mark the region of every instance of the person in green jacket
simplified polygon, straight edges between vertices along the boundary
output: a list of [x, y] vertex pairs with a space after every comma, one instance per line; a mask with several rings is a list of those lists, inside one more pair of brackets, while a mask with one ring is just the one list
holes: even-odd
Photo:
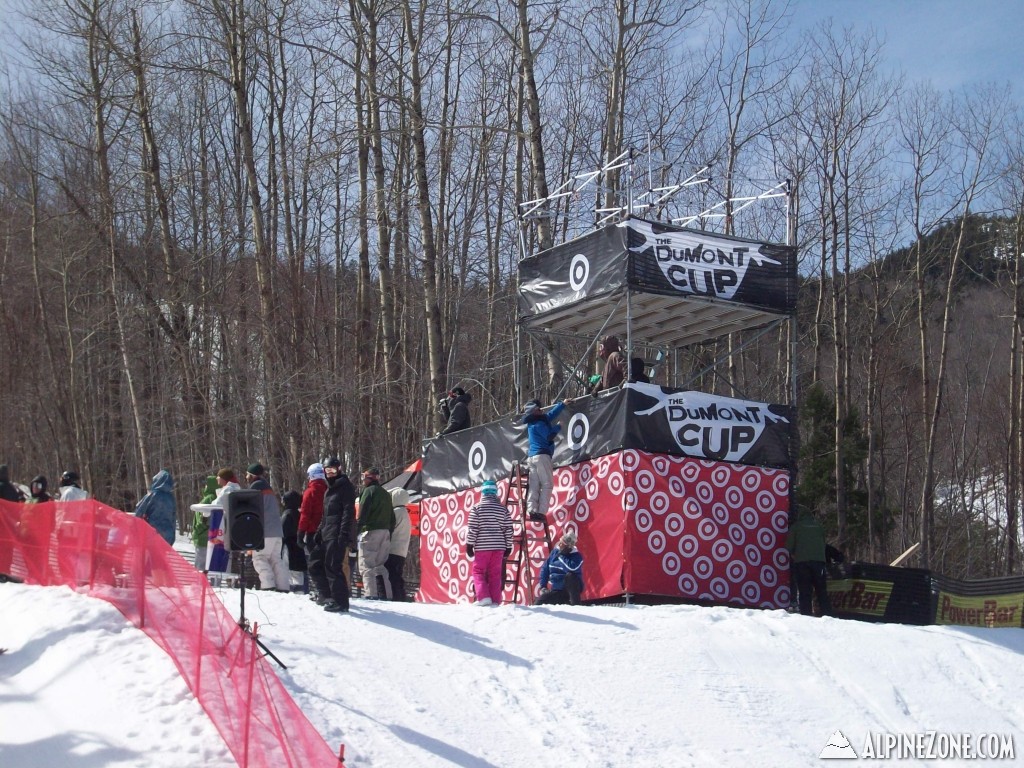
[[[191, 538], [195, 548], [195, 557], [194, 564], [196, 569], [202, 572], [207, 571], [207, 555], [209, 532], [209, 511], [194, 511], [194, 517]], [[217, 475], [206, 477], [200, 504], [211, 504], [215, 500], [218, 489]]]
[[[386, 568], [390, 545], [390, 538], [396, 523], [391, 494], [379, 484], [379, 470], [372, 468], [364, 471], [362, 475], [363, 490], [359, 500], [358, 535], [358, 558], [365, 596], [370, 599], [392, 599], [392, 591]], [[385, 595], [381, 595], [378, 578], [382, 579]]]
[[787, 538], [786, 547], [790, 554], [793, 579], [797, 591], [800, 614], [813, 616], [812, 597], [816, 595], [821, 615], [831, 615], [832, 611], [827, 589], [826, 546], [824, 528], [809, 509], [798, 505], [796, 521], [791, 525]]

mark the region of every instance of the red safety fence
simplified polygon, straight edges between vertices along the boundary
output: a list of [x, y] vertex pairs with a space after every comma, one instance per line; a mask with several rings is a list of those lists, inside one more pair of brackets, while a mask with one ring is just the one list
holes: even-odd
[[253, 636], [241, 628], [222, 603], [203, 574], [198, 572], [144, 521], [93, 500], [23, 504], [0, 501], [0, 572], [37, 585], [63, 585], [109, 602], [154, 640], [170, 657], [242, 768], [336, 768], [340, 761], [288, 693], [261, 652]]

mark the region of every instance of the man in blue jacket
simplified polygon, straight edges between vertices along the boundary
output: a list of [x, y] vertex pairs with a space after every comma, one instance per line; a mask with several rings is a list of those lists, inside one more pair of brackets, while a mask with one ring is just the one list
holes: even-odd
[[554, 441], [561, 428], [556, 419], [569, 401], [563, 400], [545, 414], [538, 400], [531, 400], [526, 404], [521, 419], [527, 427], [529, 447], [526, 465], [529, 471], [529, 491], [527, 501], [527, 511], [531, 519], [540, 522], [545, 522], [553, 486], [553, 461]]
[[577, 540], [576, 534], [570, 531], [563, 535], [556, 548], [542, 566], [540, 577], [541, 594], [535, 602], [536, 605], [551, 604], [561, 604], [580, 605], [583, 586], [582, 572], [583, 556], [575, 547]]

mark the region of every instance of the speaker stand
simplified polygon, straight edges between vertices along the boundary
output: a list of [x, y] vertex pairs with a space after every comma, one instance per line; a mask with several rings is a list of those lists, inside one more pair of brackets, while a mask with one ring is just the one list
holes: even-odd
[[283, 669], [287, 669], [287, 666], [259, 639], [256, 625], [251, 626], [248, 620], [245, 616], [245, 598], [246, 566], [247, 556], [242, 552], [240, 571], [240, 611], [238, 625], [243, 631], [249, 634], [258, 647], [264, 652], [264, 656], [269, 656], [277, 665]]

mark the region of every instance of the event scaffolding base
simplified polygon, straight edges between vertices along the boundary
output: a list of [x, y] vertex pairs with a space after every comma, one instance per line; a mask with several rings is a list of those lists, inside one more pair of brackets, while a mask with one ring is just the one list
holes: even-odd
[[[630, 595], [765, 608], [789, 607], [788, 558], [784, 543], [788, 527], [790, 476], [786, 470], [628, 450], [624, 450], [555, 469], [549, 521], [553, 540], [568, 529], [577, 532], [584, 559], [584, 600], [604, 600]], [[464, 551], [469, 512], [481, 498], [477, 487], [424, 499], [421, 521], [421, 580], [419, 601], [445, 603], [472, 601], [471, 564]], [[530, 560], [535, 584], [545, 555], [542, 541], [531, 544]], [[503, 599], [512, 601], [514, 588], [508, 583]], [[533, 602], [521, 591], [518, 603]], [[501, 495], [508, 480], [501, 480]]]

